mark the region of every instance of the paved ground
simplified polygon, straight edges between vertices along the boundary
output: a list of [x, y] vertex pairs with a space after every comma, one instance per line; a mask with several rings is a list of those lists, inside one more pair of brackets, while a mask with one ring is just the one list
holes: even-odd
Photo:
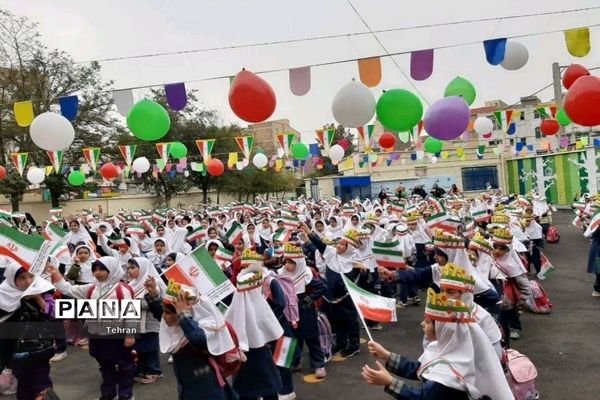
[[[539, 371], [538, 384], [542, 399], [600, 399], [600, 355], [598, 343], [600, 299], [591, 297], [592, 276], [584, 273], [589, 242], [581, 236], [580, 231], [568, 225], [573, 215], [569, 212], [562, 212], [555, 218], [563, 237], [558, 245], [548, 244], [545, 253], [558, 270], [543, 284], [556, 308], [551, 315], [523, 314], [522, 319], [524, 327], [523, 338], [513, 344], [516, 349], [528, 355], [536, 365]], [[328, 377], [325, 382], [318, 384], [305, 384], [302, 380], [302, 374], [296, 374], [296, 391], [300, 400], [317, 400], [336, 399], [346, 395], [351, 399], [368, 399], [389, 398], [381, 389], [367, 385], [360, 376], [360, 368], [363, 364], [372, 362], [363, 344], [363, 353], [342, 363], [332, 363], [327, 367]], [[99, 372], [92, 358], [84, 351], [69, 348], [70, 357], [51, 368], [56, 390], [63, 400], [93, 399], [98, 396]], [[383, 331], [374, 333], [375, 338], [393, 351], [416, 358], [420, 355], [422, 335], [419, 324], [422, 318], [423, 307], [411, 307], [399, 312], [399, 322], [385, 327]], [[148, 386], [137, 385], [134, 392], [138, 400], [157, 398], [176, 399], [176, 386], [171, 368], [164, 358], [165, 379]]]

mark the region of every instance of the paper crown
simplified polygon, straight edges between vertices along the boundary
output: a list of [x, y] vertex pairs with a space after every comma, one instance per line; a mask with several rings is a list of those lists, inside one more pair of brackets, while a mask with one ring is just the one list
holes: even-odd
[[245, 291], [257, 288], [261, 286], [263, 278], [262, 268], [260, 264], [255, 262], [254, 264], [242, 270], [237, 277], [237, 287], [238, 291]]
[[489, 254], [492, 250], [493, 248], [489, 241], [480, 233], [476, 233], [474, 237], [470, 240], [469, 244], [469, 248], [475, 250], [482, 251]]
[[163, 301], [169, 303], [174, 303], [178, 299], [180, 294], [183, 293], [185, 300], [194, 301], [198, 299], [198, 292], [196, 288], [183, 284], [179, 283], [172, 279], [168, 281], [168, 282]]
[[469, 307], [461, 301], [447, 298], [447, 296], [443, 294], [437, 294], [433, 289], [429, 288], [427, 292], [427, 301], [425, 311], [425, 317], [435, 321], [458, 323], [465, 323], [474, 322], [471, 312]]
[[511, 231], [507, 228], [499, 228], [495, 229], [492, 235], [492, 239], [495, 244], [511, 244], [513, 239], [513, 235]]
[[415, 211], [409, 213], [404, 216], [404, 220], [408, 223], [409, 222], [413, 222], [417, 221], [421, 218], [421, 214], [419, 212]]
[[456, 249], [465, 247], [465, 243], [463, 238], [459, 236], [450, 233], [439, 229], [436, 229], [434, 233], [433, 243], [436, 247], [441, 248], [451, 249], [452, 248]]
[[294, 259], [303, 258], [304, 254], [303, 249], [291, 243], [286, 243], [284, 246], [284, 257]]
[[241, 267], [244, 268], [249, 266], [255, 263], [259, 263], [262, 262], [263, 258], [262, 256], [253, 250], [247, 248], [243, 250], [241, 257]]
[[510, 222], [510, 218], [508, 215], [504, 214], [498, 214], [493, 216], [492, 215], [491, 222], [492, 224], [498, 226], [505, 226], [509, 224]]
[[350, 229], [343, 234], [341, 239], [347, 242], [355, 247], [359, 247], [360, 245], [360, 238], [361, 234], [357, 230], [351, 229]]
[[448, 263], [443, 268], [440, 281], [440, 287], [442, 290], [451, 289], [458, 290], [462, 292], [471, 292], [474, 290], [475, 282], [475, 278], [471, 275], [467, 273], [464, 269], [453, 263]]
[[368, 213], [363, 223], [366, 224], [370, 224], [379, 225], [379, 219], [376, 214], [372, 213]]
[[528, 221], [526, 222], [530, 221], [535, 218], [535, 215], [532, 213], [524, 213], [522, 216], [523, 220]]
[[496, 212], [503, 211], [505, 208], [504, 204], [498, 204], [495, 206], [495, 210]]

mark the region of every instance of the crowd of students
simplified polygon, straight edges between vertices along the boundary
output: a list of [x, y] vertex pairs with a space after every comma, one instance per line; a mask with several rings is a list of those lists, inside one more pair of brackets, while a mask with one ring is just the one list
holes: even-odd
[[[142, 299], [143, 318], [135, 334], [109, 335], [106, 326], [131, 328], [131, 322], [116, 320], [69, 321], [59, 326], [67, 339], [27, 338], [0, 339], [0, 367], [21, 400], [43, 399], [51, 394], [50, 366], [67, 358], [67, 342], [87, 348], [101, 371], [100, 400], [133, 400], [134, 383], [155, 384], [164, 376], [159, 353], [169, 353], [177, 381], [178, 399], [296, 399], [292, 372], [299, 367], [302, 354], [309, 357], [313, 382], [327, 379], [326, 365], [332, 356], [341, 361], [360, 353], [360, 315], [348, 292], [343, 276], [374, 294], [395, 298], [398, 309], [421, 302], [420, 290], [426, 290], [423, 323], [423, 355], [415, 362], [371, 340], [367, 349], [379, 361], [361, 370], [366, 383], [383, 386], [386, 392], [398, 399], [513, 399], [501, 365], [504, 351], [525, 332], [519, 312], [534, 305], [528, 273], [543, 273], [543, 250], [551, 209], [541, 195], [503, 196], [497, 190], [476, 198], [454, 195], [401, 198], [388, 196], [381, 201], [357, 200], [345, 203], [336, 198], [319, 201], [305, 198], [284, 202], [236, 203], [221, 207], [201, 206], [191, 210], [120, 211], [116, 216], [106, 216], [88, 210], [65, 219], [58, 213], [41, 225], [41, 233], [69, 249], [50, 255], [44, 274], [36, 276], [10, 257], [3, 257], [3, 281], [0, 285], [0, 324], [14, 322], [51, 322], [55, 298]], [[192, 287], [166, 280], [163, 272], [199, 247], [205, 248], [238, 290], [216, 305]], [[298, 344], [289, 365], [278, 365], [272, 356], [282, 337], [295, 339]], [[396, 256], [392, 267], [373, 250], [383, 246]], [[385, 329], [378, 321], [366, 321], [369, 330]], [[18, 219], [12, 219], [13, 229], [30, 230]], [[67, 234], [57, 236], [51, 226], [68, 229]], [[423, 386], [411, 386], [403, 380], [423, 380]], [[326, 338], [329, 323], [335, 340], [328, 344]]]

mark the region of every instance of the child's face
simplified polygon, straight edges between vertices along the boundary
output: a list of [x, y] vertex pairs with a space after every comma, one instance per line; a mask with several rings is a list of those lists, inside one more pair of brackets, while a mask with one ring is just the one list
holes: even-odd
[[77, 255], [79, 258], [80, 262], [84, 262], [88, 261], [90, 254], [88, 249], [87, 248], [83, 248], [78, 250]]
[[215, 255], [218, 248], [218, 246], [214, 244], [212, 244], [208, 246], [208, 251], [212, 258]]
[[500, 258], [506, 254], [507, 250], [507, 249], [502, 246], [494, 246], [493, 250], [493, 254], [494, 258]]
[[287, 260], [284, 265], [284, 267], [286, 270], [286, 271], [291, 273], [295, 272], [296, 268], [296, 264], [293, 262], [289, 260]]
[[139, 267], [133, 264], [129, 263], [127, 269], [127, 273], [130, 280], [133, 280], [138, 278], [139, 274]]
[[447, 258], [442, 255], [435, 253], [434, 254], [434, 259], [439, 266], [443, 266], [446, 265], [447, 261]]
[[337, 254], [341, 254], [343, 253], [347, 250], [348, 244], [347, 242], [343, 241], [339, 241], [336, 245], [336, 250]]
[[158, 253], [164, 253], [165, 249], [165, 245], [163, 242], [159, 241], [156, 241], [154, 245], [155, 251]]
[[168, 267], [173, 266], [171, 265], [175, 264], [175, 259], [174, 261], [171, 257], [167, 257], [165, 261], [165, 265]]
[[29, 288], [29, 286], [33, 283], [34, 277], [34, 275], [28, 272], [24, 272], [20, 274], [19, 275], [15, 281], [15, 285], [19, 290], [24, 291]]
[[101, 268], [95, 268], [93, 271], [93, 276], [100, 282], [106, 281], [109, 275], [109, 272]]
[[176, 313], [172, 313], [165, 310], [166, 311], [163, 311], [162, 317], [165, 321], [166, 325], [170, 327], [174, 326], [178, 324], [177, 315]]
[[436, 340], [435, 331], [435, 327], [433, 321], [427, 318], [426, 318], [422, 321], [421, 325], [424, 335], [425, 336], [427, 340], [432, 341]]
[[454, 289], [444, 289], [443, 292], [447, 297], [456, 300], [461, 300], [462, 293], [458, 290]]

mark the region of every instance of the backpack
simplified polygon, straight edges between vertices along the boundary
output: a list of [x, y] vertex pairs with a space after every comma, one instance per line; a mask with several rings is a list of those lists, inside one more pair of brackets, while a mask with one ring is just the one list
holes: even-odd
[[548, 229], [546, 236], [546, 241], [549, 243], [558, 243], [560, 239], [559, 229], [555, 226], [550, 226]]
[[531, 296], [528, 300], [531, 312], [536, 313], [543, 314], [547, 314], [551, 312], [553, 307], [552, 303], [550, 301], [549, 297], [542, 287], [539, 282], [530, 280]]
[[335, 337], [332, 331], [330, 323], [326, 315], [318, 310], [317, 315], [317, 321], [318, 325], [320, 346], [327, 363], [331, 359], [332, 355], [332, 349], [335, 344]]
[[239, 340], [233, 327], [229, 322], [225, 322], [229, 333], [234, 343], [234, 348], [221, 355], [209, 357], [209, 361], [215, 370], [220, 381], [236, 374], [241, 367], [241, 363], [245, 361], [245, 357], [239, 347]]
[[[133, 300], [134, 296], [133, 290], [128, 284], [121, 282], [120, 281], [116, 288], [117, 301], [118, 300], [123, 300], [124, 296], [123, 295], [123, 287], [124, 287], [129, 291], [130, 295], [130, 296]], [[87, 294], [87, 298], [90, 299], [93, 292], [95, 288], [95, 283], [88, 288]]]
[[506, 358], [507, 371], [506, 376], [509, 386], [516, 400], [534, 400], [539, 398], [539, 393], [536, 389], [535, 380], [537, 376], [537, 372], [536, 368], [529, 358], [526, 356], [513, 349], [508, 349], [505, 354]]
[[299, 321], [299, 313], [298, 300], [295, 289], [294, 283], [291, 278], [279, 275], [269, 275], [263, 282], [263, 290], [267, 299], [272, 299], [272, 295], [270, 286], [272, 279], [276, 279], [284, 294], [286, 299], [286, 305], [284, 309], [284, 314], [286, 318], [290, 323], [294, 324]]

